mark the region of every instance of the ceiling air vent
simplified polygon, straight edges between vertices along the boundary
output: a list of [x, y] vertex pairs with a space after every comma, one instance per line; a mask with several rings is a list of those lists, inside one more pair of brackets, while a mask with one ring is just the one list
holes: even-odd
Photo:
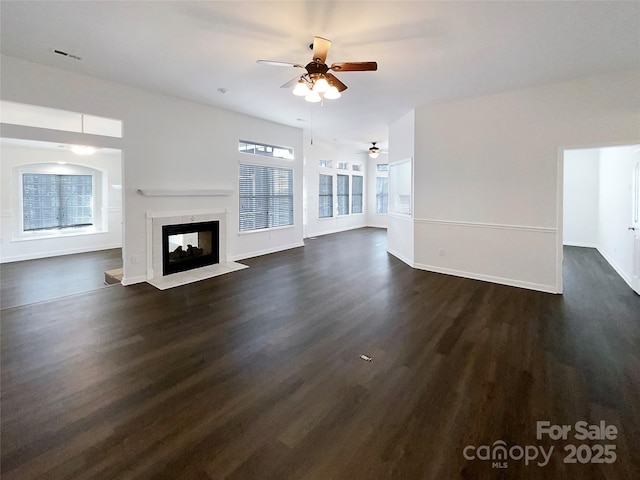
[[61, 50], [55, 49], [52, 51], [57, 54], [77, 60], [81, 60], [81, 57], [78, 56]]

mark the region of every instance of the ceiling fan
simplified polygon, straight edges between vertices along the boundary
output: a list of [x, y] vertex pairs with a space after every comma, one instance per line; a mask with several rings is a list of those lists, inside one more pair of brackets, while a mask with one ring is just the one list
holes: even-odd
[[384, 151], [379, 147], [377, 145], [378, 142], [371, 142], [372, 146], [367, 150], [358, 152], [360, 154], [367, 154], [370, 158], [374, 159], [378, 157], [381, 153], [389, 153], [386, 151]]
[[378, 157], [380, 153], [380, 148], [376, 146], [376, 143], [378, 142], [372, 142], [372, 146], [369, 149], [369, 154], [368, 152], [369, 157], [374, 159]]
[[321, 101], [323, 97], [329, 99], [339, 98], [342, 91], [348, 87], [329, 71], [339, 72], [360, 71], [377, 71], [377, 62], [342, 62], [334, 63], [329, 66], [325, 63], [328, 51], [331, 45], [331, 40], [316, 36], [310, 47], [313, 51], [313, 59], [305, 66], [299, 64], [267, 60], [257, 60], [257, 63], [278, 66], [301, 68], [305, 69], [306, 73], [295, 77], [280, 88], [289, 88], [295, 84], [294, 95], [305, 96], [306, 101], [315, 102]]

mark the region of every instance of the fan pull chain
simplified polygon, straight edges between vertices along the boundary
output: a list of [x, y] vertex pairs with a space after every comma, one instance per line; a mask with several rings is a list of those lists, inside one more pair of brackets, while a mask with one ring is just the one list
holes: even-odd
[[310, 133], [310, 145], [313, 146], [313, 110], [312, 105], [309, 105], [310, 109]]

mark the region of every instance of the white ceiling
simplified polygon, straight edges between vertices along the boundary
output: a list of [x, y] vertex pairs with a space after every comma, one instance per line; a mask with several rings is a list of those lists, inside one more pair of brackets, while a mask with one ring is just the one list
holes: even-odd
[[[640, 67], [640, 2], [469, 2], [383, 1], [367, 2], [331, 1], [252, 2], [238, 1], [114, 1], [1, 1], [1, 50], [4, 54], [203, 103], [214, 105], [313, 131], [315, 137], [366, 148], [371, 140], [385, 148], [389, 124], [416, 106], [453, 100], [586, 76]], [[342, 61], [378, 61], [378, 72], [345, 72], [336, 75], [349, 87], [338, 100], [326, 101], [324, 107], [309, 103], [278, 87], [298, 74], [301, 70], [255, 64], [258, 58], [305, 64], [312, 59], [309, 46], [315, 34], [333, 40], [326, 63]], [[81, 61], [53, 53], [54, 48], [81, 57]], [[218, 88], [229, 89], [225, 95]]]

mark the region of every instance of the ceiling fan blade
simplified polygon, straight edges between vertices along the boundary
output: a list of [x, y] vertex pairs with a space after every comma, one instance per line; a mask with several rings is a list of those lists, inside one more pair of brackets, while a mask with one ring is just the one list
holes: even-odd
[[331, 41], [327, 39], [320, 37], [315, 36], [313, 44], [313, 60], [325, 64], [328, 51], [331, 45]]
[[326, 73], [325, 76], [330, 85], [334, 86], [339, 90], [337, 91], [341, 92], [347, 89], [348, 87], [332, 74], [330, 73]]
[[300, 76], [296, 76], [289, 81], [282, 85], [280, 88], [288, 88], [294, 85], [298, 82], [301, 77]]
[[338, 72], [355, 71], [377, 71], [377, 62], [338, 62], [331, 65], [330, 69]]
[[286, 62], [275, 61], [267, 60], [257, 60], [257, 62], [255, 63], [262, 64], [270, 65], [274, 66], [293, 67], [305, 68], [304, 67], [303, 65]]

